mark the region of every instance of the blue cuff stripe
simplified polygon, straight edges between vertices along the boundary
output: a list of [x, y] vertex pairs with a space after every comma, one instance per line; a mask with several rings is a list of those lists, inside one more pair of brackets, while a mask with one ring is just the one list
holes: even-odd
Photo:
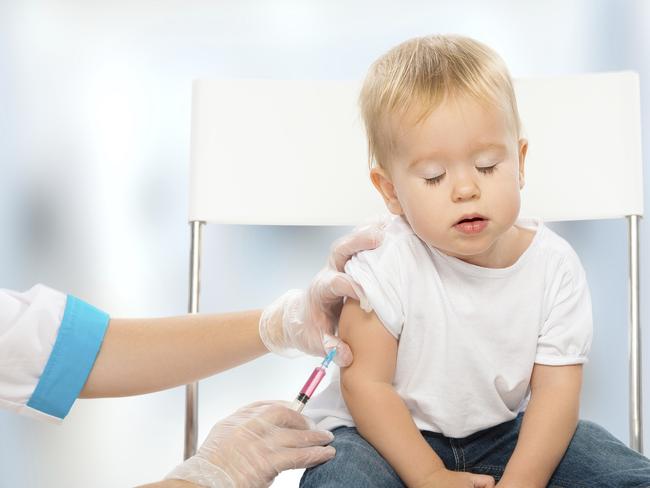
[[73, 296], [68, 295], [66, 303], [65, 311], [55, 343], [45, 368], [27, 406], [61, 419], [67, 415], [82, 389], [90, 373], [103, 340], [109, 321], [109, 315]]

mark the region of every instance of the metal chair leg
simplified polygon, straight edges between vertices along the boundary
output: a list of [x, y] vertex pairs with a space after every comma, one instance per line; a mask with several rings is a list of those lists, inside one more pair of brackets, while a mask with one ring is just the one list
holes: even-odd
[[[199, 309], [200, 281], [200, 272], [202, 229], [204, 222], [196, 221], [190, 222], [191, 228], [190, 276], [189, 307], [189, 313], [192, 314], [198, 313]], [[197, 447], [198, 407], [198, 382], [186, 385], [185, 439], [184, 446], [184, 459], [187, 459], [195, 454]]]
[[640, 217], [636, 215], [627, 216], [629, 227], [629, 294], [630, 306], [629, 361], [629, 377], [630, 389], [629, 410], [630, 432], [630, 447], [643, 454], [642, 405], [641, 356], [641, 341], [639, 295], [639, 223]]

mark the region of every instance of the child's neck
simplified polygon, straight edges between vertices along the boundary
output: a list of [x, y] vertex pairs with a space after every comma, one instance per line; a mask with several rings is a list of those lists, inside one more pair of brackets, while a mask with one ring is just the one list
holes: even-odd
[[529, 246], [535, 235], [536, 230], [526, 229], [513, 225], [507, 232], [502, 235], [491, 251], [489, 255], [477, 256], [459, 257], [459, 259], [474, 265], [489, 268], [505, 268], [513, 266]]

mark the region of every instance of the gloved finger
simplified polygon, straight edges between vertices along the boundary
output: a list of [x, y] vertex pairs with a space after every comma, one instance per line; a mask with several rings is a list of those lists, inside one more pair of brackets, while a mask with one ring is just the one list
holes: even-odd
[[266, 400], [262, 401], [257, 401], [239, 408], [234, 414], [226, 418], [221, 422], [230, 422], [237, 423], [247, 419], [255, 418], [261, 416], [266, 410], [275, 405], [279, 405], [287, 407], [290, 405], [289, 402], [285, 402], [280, 400]]
[[327, 334], [325, 334], [323, 338], [323, 346], [326, 352], [329, 352], [332, 348], [336, 348], [337, 351], [333, 361], [340, 367], [347, 367], [352, 363], [353, 357], [352, 353], [348, 345], [338, 337]]
[[323, 431], [318, 429], [316, 423], [309, 417], [303, 415], [307, 423], [308, 429], [316, 431], [317, 430], [321, 432], [325, 432]]
[[277, 427], [282, 427], [294, 429], [308, 430], [312, 429], [307, 418], [301, 414], [283, 405], [277, 404], [267, 408], [261, 416], [265, 421]]
[[362, 309], [367, 312], [372, 311], [372, 307], [369, 304], [366, 296], [362, 288], [349, 276], [343, 273], [337, 273], [331, 278], [329, 290], [336, 296], [341, 297], [345, 296], [359, 301]]
[[281, 400], [260, 400], [262, 401], [257, 401], [244, 406], [238, 410], [243, 410], [254, 409], [256, 410], [262, 407], [273, 405], [283, 405], [288, 407], [291, 403]]
[[351, 365], [353, 360], [353, 355], [350, 348], [345, 342], [341, 340], [337, 346], [337, 352], [335, 356], [334, 361], [339, 367], [347, 367]]
[[331, 446], [322, 447], [321, 446], [292, 449], [285, 449], [271, 454], [273, 463], [277, 468], [279, 472], [289, 469], [309, 468], [327, 461], [333, 458], [337, 451]]
[[329, 290], [335, 297], [342, 297], [346, 296], [358, 300], [358, 294], [362, 292], [360, 286], [349, 276], [340, 272], [336, 272], [328, 277], [329, 281]]
[[276, 445], [289, 448], [300, 448], [316, 446], [325, 446], [332, 442], [334, 436], [330, 431], [308, 430], [299, 430], [283, 428], [277, 431], [274, 435], [273, 441]]
[[330, 263], [337, 271], [342, 271], [346, 262], [355, 254], [360, 251], [373, 249], [379, 246], [383, 240], [385, 223], [368, 225], [353, 231], [353, 232], [338, 239], [332, 245], [330, 256]]
[[[268, 403], [272, 404], [279, 405], [288, 409], [292, 412], [298, 413], [291, 407], [293, 402], [288, 401], [284, 400], [276, 400]], [[300, 414], [306, 423], [306, 429], [311, 430], [318, 430], [315, 422], [311, 418], [301, 414]], [[265, 403], [264, 401], [259, 403]], [[320, 431], [323, 432], [325, 431]]]

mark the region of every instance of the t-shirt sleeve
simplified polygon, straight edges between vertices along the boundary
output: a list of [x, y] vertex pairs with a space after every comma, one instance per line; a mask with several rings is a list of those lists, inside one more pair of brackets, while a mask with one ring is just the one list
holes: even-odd
[[376, 249], [359, 253], [352, 257], [345, 266], [345, 271], [362, 289], [366, 295], [369, 304], [386, 329], [397, 339], [399, 339], [404, 321], [404, 316], [401, 297], [401, 281], [399, 257], [395, 242], [388, 242]]
[[25, 415], [59, 423], [67, 414], [83, 387], [91, 370], [100, 347], [109, 321], [108, 315], [75, 297], [61, 293], [42, 285], [37, 285], [23, 293], [0, 289], [0, 407]]
[[568, 257], [558, 269], [557, 278], [553, 284], [550, 304], [550, 310], [546, 319], [541, 328], [538, 340], [535, 363], [550, 365], [565, 365], [585, 363], [591, 346], [593, 325], [591, 300], [586, 275], [576, 254]]

